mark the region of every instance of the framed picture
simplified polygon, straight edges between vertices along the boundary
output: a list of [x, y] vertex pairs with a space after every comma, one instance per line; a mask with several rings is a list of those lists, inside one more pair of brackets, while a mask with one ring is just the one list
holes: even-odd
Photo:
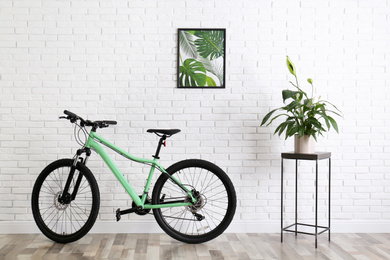
[[225, 88], [225, 69], [226, 59], [225, 55], [226, 43], [226, 29], [178, 29], [178, 45], [177, 84], [178, 88]]

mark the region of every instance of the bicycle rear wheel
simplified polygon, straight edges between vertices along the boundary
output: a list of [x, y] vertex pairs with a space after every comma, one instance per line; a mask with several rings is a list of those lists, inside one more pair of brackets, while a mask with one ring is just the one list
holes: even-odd
[[[184, 160], [173, 165], [167, 169], [169, 175], [173, 176], [189, 189], [197, 191], [197, 201], [194, 205], [183, 207], [173, 207], [169, 208], [153, 209], [154, 216], [161, 228], [170, 236], [180, 241], [187, 243], [202, 243], [215, 238], [224, 232], [231, 222], [235, 213], [236, 205], [236, 194], [233, 186], [229, 178], [224, 171], [214, 164], [201, 160]], [[152, 196], [152, 204], [158, 204], [167, 203], [171, 201], [191, 201], [188, 195], [168, 178], [165, 174], [161, 174], [155, 185]]]
[[78, 191], [74, 200], [69, 199], [65, 202], [60, 198], [68, 178], [71, 167], [73, 163], [73, 159], [63, 159], [54, 162], [47, 166], [40, 174], [35, 183], [32, 194], [32, 210], [35, 222], [44, 235], [55, 242], [62, 243], [67, 243], [75, 241], [87, 234], [95, 222], [99, 211], [100, 198], [98, 186], [94, 177], [90, 170], [83, 164], [77, 163], [75, 172], [68, 192], [70, 198], [76, 185], [78, 178], [80, 184]]

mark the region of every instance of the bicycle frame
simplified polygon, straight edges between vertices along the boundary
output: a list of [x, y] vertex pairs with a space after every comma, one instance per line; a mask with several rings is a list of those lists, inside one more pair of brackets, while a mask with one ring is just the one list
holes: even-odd
[[[145, 203], [149, 190], [154, 172], [156, 168], [168, 176], [169, 176], [165, 168], [160, 165], [157, 158], [152, 159], [154, 160], [136, 157], [130, 154], [98, 135], [93, 131], [91, 131], [85, 146], [87, 148], [91, 148], [96, 151], [113, 173], [137, 206], [138, 207], [142, 207], [144, 209], [152, 209], [173, 207], [188, 206], [192, 205], [196, 200], [193, 196], [191, 191], [186, 187], [178, 180], [173, 176], [168, 177], [188, 194], [192, 200], [193, 203], [184, 201], [169, 203], [157, 204], [157, 205], [149, 203], [145, 204]], [[127, 158], [133, 161], [140, 163], [152, 165], [150, 169], [146, 184], [145, 183], [144, 191], [141, 198], [139, 196], [135, 191], [128, 181], [121, 172], [114, 162], [105, 151], [99, 143], [100, 143]]]

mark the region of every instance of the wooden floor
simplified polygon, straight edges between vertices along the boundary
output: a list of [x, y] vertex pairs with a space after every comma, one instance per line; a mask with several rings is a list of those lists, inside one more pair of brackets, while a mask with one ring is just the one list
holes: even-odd
[[134, 259], [138, 260], [147, 259], [184, 259], [188, 260], [195, 259], [333, 259], [371, 259], [390, 259], [390, 234], [332, 234], [332, 242], [327, 241], [327, 233], [319, 236], [317, 249], [314, 248], [314, 237], [305, 235], [284, 234], [284, 243], [280, 243], [280, 234], [224, 234], [212, 241], [203, 244], [193, 245], [185, 244], [176, 241], [164, 234], [89, 234], [77, 242], [65, 245], [54, 243], [42, 235], [34, 234], [20, 235], [0, 235], [0, 259], [64, 259], [68, 260], [75, 259]]

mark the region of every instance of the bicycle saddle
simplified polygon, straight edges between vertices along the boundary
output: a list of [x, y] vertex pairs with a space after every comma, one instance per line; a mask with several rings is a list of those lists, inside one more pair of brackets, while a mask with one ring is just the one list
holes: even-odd
[[150, 133], [154, 133], [159, 136], [163, 135], [167, 135], [165, 136], [169, 137], [175, 134], [180, 132], [182, 130], [178, 129], [148, 129], [147, 132]]

